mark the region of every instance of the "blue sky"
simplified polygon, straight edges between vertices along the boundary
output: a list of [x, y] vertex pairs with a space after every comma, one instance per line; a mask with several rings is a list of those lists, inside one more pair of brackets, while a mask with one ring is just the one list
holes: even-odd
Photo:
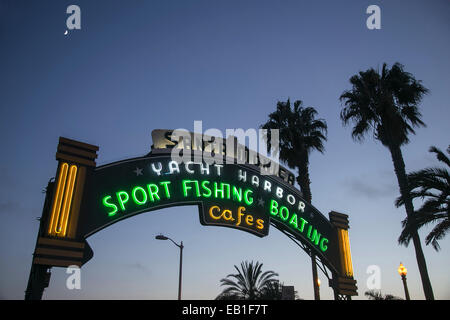
[[[408, 284], [412, 299], [424, 299], [413, 248], [396, 245], [405, 211], [393, 207], [398, 190], [389, 151], [369, 137], [363, 144], [352, 142], [349, 128], [343, 127], [339, 117], [341, 106], [338, 98], [349, 86], [348, 78], [359, 71], [399, 62], [431, 91], [420, 104], [426, 128], [421, 128], [402, 151], [409, 171], [437, 165], [437, 160], [427, 151], [431, 144], [446, 150], [450, 139], [448, 127], [450, 94], [448, 76], [450, 72], [450, 4], [446, 1], [196, 1], [10, 1], [0, 0], [0, 126], [2, 158], [0, 165], [0, 253], [0, 299], [23, 299], [44, 197], [41, 192], [56, 170], [55, 154], [59, 135], [100, 146], [98, 165], [146, 154], [151, 146], [151, 130], [159, 128], [193, 128], [194, 120], [203, 120], [203, 128], [258, 128], [275, 108], [277, 101], [301, 99], [306, 106], [313, 106], [329, 126], [325, 154], [312, 153], [310, 160], [313, 205], [326, 215], [331, 209], [350, 215], [350, 237], [354, 268], [360, 295], [355, 299], [365, 299], [367, 267], [375, 264], [381, 268], [381, 291], [403, 297], [402, 284], [396, 270], [401, 260], [408, 269]], [[219, 280], [233, 271], [233, 266], [244, 260], [259, 260], [268, 269], [278, 272], [280, 281], [294, 286], [301, 298], [313, 299], [310, 259], [297, 246], [273, 227], [264, 239], [229, 228], [201, 226], [194, 207], [178, 207], [142, 214], [114, 225], [88, 238], [95, 257], [82, 268], [82, 290], [67, 290], [65, 269], [53, 268], [50, 286], [44, 293], [44, 299], [176, 299], [178, 283], [178, 250], [172, 243], [153, 240], [156, 234], [162, 233], [184, 243], [183, 299], [213, 299], [220, 291]], [[450, 299], [450, 281], [448, 274], [450, 237], [441, 241], [442, 251], [423, 246], [435, 295], [439, 299]], [[81, 7], [81, 29], [66, 34], [66, 7], [75, 3]], [[367, 30], [365, 9], [373, 3], [381, 7], [381, 30]], [[321, 294], [323, 299], [334, 298], [323, 276]], [[420, 232], [423, 239], [429, 229]]]

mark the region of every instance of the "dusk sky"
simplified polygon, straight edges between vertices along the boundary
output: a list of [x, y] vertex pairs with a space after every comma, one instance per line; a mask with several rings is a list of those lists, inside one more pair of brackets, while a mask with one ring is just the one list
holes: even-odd
[[[351, 139], [351, 127], [344, 127], [339, 117], [342, 107], [339, 96], [350, 87], [349, 78], [358, 72], [399, 62], [429, 89], [420, 106], [426, 128], [420, 128], [402, 150], [408, 172], [440, 164], [428, 150], [432, 145], [444, 150], [449, 146], [450, 92], [450, 1], [418, 1], [322, 1], [208, 0], [34, 1], [0, 0], [0, 126], [2, 158], [0, 165], [0, 299], [24, 299], [44, 197], [42, 191], [56, 171], [55, 153], [60, 136], [100, 146], [97, 165], [145, 155], [151, 150], [151, 130], [185, 128], [193, 132], [194, 120], [202, 120], [204, 129], [258, 128], [276, 108], [277, 101], [302, 100], [305, 106], [313, 106], [329, 126], [324, 155], [314, 151], [309, 159], [313, 205], [326, 216], [332, 210], [348, 214], [350, 222], [349, 236], [359, 296], [352, 299], [365, 299], [367, 268], [374, 264], [381, 269], [381, 293], [404, 297], [402, 282], [396, 270], [401, 261], [408, 269], [408, 287], [412, 299], [425, 299], [413, 247], [404, 247], [396, 243], [406, 211], [393, 205], [399, 190], [389, 150], [369, 136], [362, 144]], [[171, 242], [154, 240], [157, 234], [162, 233], [178, 242], [183, 241], [183, 299], [213, 299], [222, 291], [219, 280], [234, 272], [233, 266], [245, 260], [263, 262], [263, 269], [278, 272], [281, 283], [294, 286], [300, 298], [313, 299], [311, 263], [308, 255], [273, 226], [264, 239], [235, 229], [200, 225], [197, 207], [175, 207], [141, 214], [112, 225], [87, 239], [95, 255], [81, 270], [81, 290], [67, 290], [65, 268], [53, 268], [50, 284], [42, 299], [177, 299], [179, 251]], [[441, 251], [437, 252], [423, 241], [432, 226], [419, 231], [436, 300], [450, 298], [450, 236], [440, 241]], [[81, 10], [81, 30], [66, 30], [67, 6], [77, 4]], [[368, 30], [366, 8], [373, 3], [381, 7], [381, 30]], [[333, 299], [333, 291], [319, 270], [321, 299]]]

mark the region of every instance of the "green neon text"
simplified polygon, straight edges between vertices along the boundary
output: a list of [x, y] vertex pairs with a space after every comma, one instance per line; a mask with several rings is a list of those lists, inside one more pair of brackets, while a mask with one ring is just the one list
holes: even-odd
[[[137, 186], [132, 191], [132, 196], [133, 200], [136, 204], [141, 205], [145, 204], [147, 201], [147, 194], [144, 188]], [[137, 191], [139, 191], [139, 192], [141, 199], [137, 199], [139, 198], [137, 195]]]
[[167, 199], [171, 198], [170, 186], [171, 182], [169, 181], [163, 181], [158, 184], [147, 184], [145, 187], [141, 186], [136, 186], [129, 192], [122, 190], [115, 193], [114, 196], [108, 195], [102, 198], [102, 202], [103, 206], [109, 209], [108, 216], [112, 217], [120, 210], [124, 213], [128, 208], [131, 202], [138, 206], [143, 206], [151, 202], [151, 203], [160, 201], [162, 198]]
[[217, 182], [213, 182], [206, 180], [201, 181], [195, 180], [182, 180], [182, 193], [185, 198], [193, 197], [198, 198], [208, 198], [212, 197], [216, 199], [225, 200], [223, 199], [233, 200], [240, 203], [244, 202], [244, 203], [248, 205], [252, 205], [254, 200], [252, 196], [254, 192], [250, 189], [243, 189], [227, 183]]
[[[162, 182], [135, 186], [130, 191], [120, 190], [113, 195], [108, 195], [102, 198], [102, 204], [107, 210], [108, 217], [116, 215], [118, 211], [125, 212], [130, 208], [140, 207], [163, 200], [171, 199], [174, 189], [171, 185], [171, 181], [160, 181]], [[212, 182], [208, 180], [181, 180], [181, 194], [186, 198], [203, 198], [207, 199], [212, 198], [224, 200], [231, 200], [251, 206], [254, 203], [253, 190], [237, 187], [228, 183], [218, 182]], [[286, 217], [290, 214], [286, 211]]]
[[290, 212], [288, 208], [284, 206], [279, 206], [278, 201], [271, 199], [269, 209], [269, 214], [274, 217], [278, 218], [284, 223], [294, 230], [303, 234], [306, 233], [306, 237], [313, 245], [318, 246], [321, 251], [324, 252], [328, 249], [328, 239], [324, 237], [319, 233], [317, 229], [312, 226], [308, 221], [301, 217], [298, 217], [296, 213]]
[[120, 192], [116, 192], [116, 194], [120, 207], [122, 211], [125, 211], [125, 205], [128, 201], [129, 200], [129, 196], [127, 192], [125, 191], [118, 191]]
[[105, 196], [102, 201], [103, 205], [108, 208], [113, 208], [113, 210], [109, 212], [108, 213], [109, 216], [113, 216], [118, 212], [118, 208], [115, 204], [107, 202], [109, 201], [113, 198], [110, 196]]

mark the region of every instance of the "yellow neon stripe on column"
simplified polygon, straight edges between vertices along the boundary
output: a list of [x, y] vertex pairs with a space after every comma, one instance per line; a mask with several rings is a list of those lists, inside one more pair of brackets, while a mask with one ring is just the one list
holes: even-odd
[[68, 203], [67, 208], [65, 211], [63, 211], [64, 216], [63, 221], [63, 236], [66, 236], [67, 228], [69, 217], [73, 195], [74, 187], [77, 175], [78, 168], [74, 165], [72, 165], [69, 173], [70, 173], [69, 180], [69, 184], [68, 188], [70, 189], [68, 195], [68, 200], [67, 198]]
[[349, 239], [348, 234], [348, 230], [343, 229], [339, 229], [339, 243], [341, 251], [341, 255], [342, 269], [344, 274], [348, 276], [353, 276], [353, 269], [351, 255]]
[[348, 234], [348, 230], [345, 230], [345, 242], [346, 248], [345, 253], [346, 251], [347, 264], [348, 268], [347, 271], [347, 275], [352, 276], [353, 276], [353, 269], [351, 255], [349, 238]]
[[341, 258], [342, 270], [345, 275], [347, 274], [347, 270], [348, 268], [347, 264], [346, 251], [344, 229], [339, 229], [339, 243], [341, 254]]
[[61, 236], [65, 236], [66, 234], [69, 214], [71, 206], [72, 199], [75, 181], [77, 172], [77, 168], [75, 165], [71, 165], [69, 172], [69, 176], [67, 180], [68, 182], [65, 191], [64, 202], [60, 216], [59, 223], [55, 224], [55, 232]]
[[68, 164], [64, 162], [61, 166], [60, 172], [58, 178], [57, 186], [56, 191], [56, 196], [54, 200], [51, 216], [50, 224], [49, 225], [48, 234], [52, 234], [52, 230], [55, 218], [59, 216], [62, 200], [63, 193], [65, 186], [68, 168]]

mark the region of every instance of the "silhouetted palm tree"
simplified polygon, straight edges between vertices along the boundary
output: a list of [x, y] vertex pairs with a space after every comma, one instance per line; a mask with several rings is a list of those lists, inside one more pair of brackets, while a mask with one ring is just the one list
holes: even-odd
[[366, 291], [365, 294], [369, 299], [370, 300], [403, 300], [403, 299], [390, 294], [386, 294], [386, 295], [381, 294], [381, 291], [371, 290], [370, 291]]
[[[428, 168], [408, 174], [408, 180], [411, 190], [411, 197], [425, 199], [425, 201], [420, 209], [416, 210], [415, 219], [416, 224], [415, 228], [419, 229], [425, 225], [432, 223], [438, 223], [425, 239], [427, 245], [431, 243], [434, 248], [437, 252], [440, 248], [438, 241], [442, 239], [450, 229], [450, 175], [448, 169], [434, 167], [436, 168]], [[411, 238], [414, 226], [410, 222], [407, 217], [402, 223], [403, 229], [399, 238], [399, 242], [407, 245]], [[435, 153], [438, 160], [442, 162], [448, 167], [450, 167], [450, 159], [440, 150], [433, 146], [428, 151]], [[396, 202], [397, 207], [405, 204], [401, 195]], [[450, 145], [446, 152], [450, 154]]]
[[218, 299], [223, 299], [227, 297], [234, 299], [254, 300], [258, 299], [264, 288], [271, 282], [277, 280], [273, 278], [279, 275], [273, 271], [268, 271], [262, 272], [262, 263], [257, 262], [255, 263], [246, 261], [241, 263], [241, 267], [240, 269], [235, 265], [234, 267], [238, 273], [226, 275], [228, 276], [220, 280], [222, 286], [227, 286], [217, 298]]
[[214, 299], [217, 300], [243, 300], [243, 298], [239, 295], [232, 293], [221, 293]]
[[[351, 121], [354, 125], [352, 132], [352, 137], [361, 142], [367, 133], [372, 132], [375, 139], [380, 141], [390, 151], [401, 195], [404, 200], [407, 216], [414, 225], [414, 210], [404, 163], [401, 147], [409, 142], [408, 134], [415, 133], [413, 127], [426, 126], [422, 121], [418, 106], [423, 96], [429, 91], [409, 73], [405, 72], [401, 64], [395, 63], [390, 70], [384, 63], [380, 73], [372, 68], [351, 77], [352, 89], [346, 91], [340, 96], [340, 100], [344, 102], [345, 107], [341, 110], [341, 118], [346, 125]], [[417, 260], [426, 299], [434, 299], [433, 293], [419, 236], [416, 230], [412, 230], [411, 237], [413, 241]]]
[[[317, 111], [312, 107], [303, 108], [301, 100], [295, 101], [292, 110], [289, 98], [286, 102], [278, 102], [276, 111], [269, 115], [269, 120], [261, 126], [264, 129], [279, 129], [279, 159], [287, 163], [290, 168], [298, 169], [298, 174], [297, 181], [303, 194], [304, 198], [307, 202], [311, 203], [312, 197], [310, 185], [311, 183], [309, 176], [309, 156], [312, 151], [316, 150], [322, 153], [324, 152], [324, 141], [326, 141], [327, 127], [326, 121], [322, 119], [316, 119]], [[270, 130], [268, 130], [268, 137], [267, 142], [268, 150], [271, 151], [272, 147], [270, 144]]]
[[[312, 203], [311, 183], [309, 175], [309, 156], [312, 151], [316, 150], [322, 153], [324, 152], [324, 143], [327, 139], [327, 125], [325, 120], [321, 119], [316, 119], [317, 111], [312, 107], [303, 108], [301, 100], [295, 100], [293, 110], [291, 106], [289, 98], [286, 102], [278, 102], [276, 111], [269, 115], [269, 120], [260, 127], [265, 129], [279, 129], [279, 159], [287, 163], [289, 167], [298, 169], [297, 181], [304, 198], [308, 203]], [[314, 293], [318, 295], [318, 287], [316, 286], [317, 270], [315, 255], [311, 252], [311, 256], [313, 273]], [[270, 141], [271, 135], [269, 130], [268, 131], [267, 147], [270, 153], [272, 148]]]
[[269, 281], [266, 286], [263, 287], [259, 295], [259, 299], [262, 300], [281, 300], [282, 298], [282, 289], [283, 285], [278, 281]]
[[[284, 284], [278, 281], [271, 281], [263, 288], [260, 295], [259, 296], [259, 300], [281, 300], [283, 297], [283, 290]], [[295, 300], [301, 300], [298, 295], [298, 291], [294, 291], [294, 296]]]

